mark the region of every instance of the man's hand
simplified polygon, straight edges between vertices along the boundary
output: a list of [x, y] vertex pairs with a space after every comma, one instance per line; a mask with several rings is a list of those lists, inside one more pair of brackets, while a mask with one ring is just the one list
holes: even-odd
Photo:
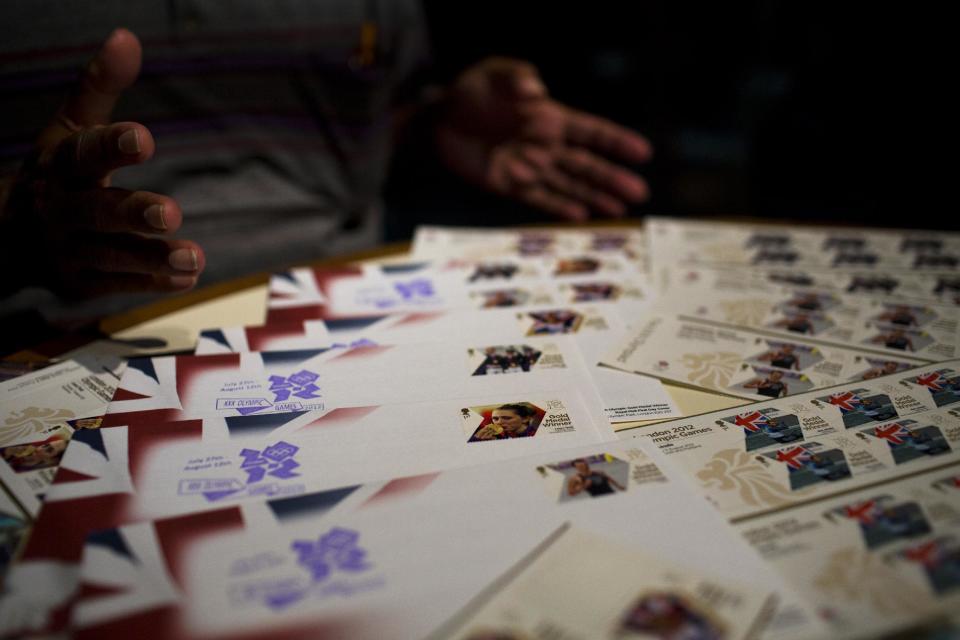
[[141, 48], [135, 34], [121, 28], [112, 33], [85, 71], [78, 88], [38, 138], [36, 151], [23, 165], [0, 212], [0, 226], [18, 272], [4, 274], [15, 286], [40, 285], [74, 298], [124, 291], [173, 292], [193, 287], [205, 263], [202, 249], [193, 242], [155, 237], [176, 232], [182, 221], [181, 209], [173, 199], [155, 193], [110, 188], [110, 175], [120, 167], [146, 162], [156, 148], [149, 130], [141, 124], [126, 122], [110, 124], [112, 110], [122, 91], [134, 82], [140, 70]]
[[631, 164], [644, 163], [652, 157], [652, 147], [646, 139], [630, 130], [598, 117], [569, 108], [550, 98], [534, 67], [521, 61], [492, 57], [465, 71], [448, 91], [436, 130], [436, 142], [441, 158], [449, 168], [475, 184], [570, 220], [585, 220], [591, 212], [613, 217], [625, 215], [628, 204], [642, 202], [649, 198], [649, 187], [641, 177], [610, 160]]

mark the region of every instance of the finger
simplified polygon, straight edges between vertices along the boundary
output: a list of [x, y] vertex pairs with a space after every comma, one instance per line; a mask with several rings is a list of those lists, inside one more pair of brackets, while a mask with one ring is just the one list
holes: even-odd
[[112, 273], [108, 274], [94, 271], [79, 272], [66, 284], [72, 295], [80, 297], [91, 297], [115, 293], [134, 292], [167, 293], [183, 292], [193, 288], [197, 282], [197, 275], [178, 275], [174, 276], [120, 273]]
[[63, 260], [66, 266], [78, 271], [95, 271], [114, 274], [120, 273], [173, 276], [198, 275], [205, 267], [205, 258], [202, 249], [195, 243], [185, 240], [169, 240], [157, 238], [146, 238], [130, 234], [90, 234], [77, 247], [82, 247]]
[[547, 89], [534, 65], [524, 61], [507, 58], [492, 58], [484, 63], [486, 67], [489, 80], [494, 91], [505, 97], [524, 99], [534, 99], [543, 98], [548, 95]]
[[539, 180], [539, 171], [524, 158], [517, 147], [502, 147], [494, 150], [489, 159], [487, 183], [498, 193], [509, 195]]
[[541, 173], [541, 177], [548, 186], [553, 190], [585, 204], [593, 210], [612, 217], [619, 217], [624, 215], [626, 211], [622, 202], [601, 191], [594, 188], [588, 183], [554, 168], [549, 168]]
[[535, 185], [518, 194], [519, 199], [527, 204], [564, 219], [574, 221], [585, 221], [589, 214], [583, 204], [561, 194], [552, 191], [541, 185]]
[[599, 117], [574, 110], [569, 110], [565, 131], [566, 138], [569, 142], [591, 148], [606, 155], [631, 163], [647, 162], [652, 156], [653, 152], [651, 144], [642, 136], [631, 130]]
[[152, 157], [155, 150], [155, 143], [148, 129], [139, 123], [125, 122], [111, 125], [94, 127], [83, 129], [69, 136], [56, 145], [49, 156], [40, 158], [41, 167], [58, 174], [63, 179], [87, 182], [98, 182], [104, 180], [113, 171], [124, 166], [142, 163]]
[[98, 188], [89, 190], [78, 195], [68, 192], [63, 196], [71, 198], [70, 204], [65, 202], [59, 206], [61, 219], [71, 226], [87, 230], [111, 233], [122, 232], [132, 232], [152, 234], [176, 232], [182, 221], [182, 212], [176, 201], [169, 197], [145, 191], [131, 191], [114, 188]]
[[650, 194], [649, 187], [641, 177], [598, 156], [582, 149], [566, 149], [557, 150], [556, 157], [557, 164], [565, 171], [581, 179], [587, 180], [597, 188], [625, 201], [638, 203], [648, 200]]
[[61, 108], [59, 114], [41, 135], [41, 146], [48, 146], [84, 127], [109, 123], [113, 109], [121, 93], [135, 81], [141, 66], [142, 50], [138, 38], [131, 32], [123, 28], [113, 31], [87, 66], [75, 91]]
[[522, 144], [518, 146], [518, 152], [520, 156], [539, 171], [545, 170], [553, 164], [553, 154], [546, 148], [538, 144]]

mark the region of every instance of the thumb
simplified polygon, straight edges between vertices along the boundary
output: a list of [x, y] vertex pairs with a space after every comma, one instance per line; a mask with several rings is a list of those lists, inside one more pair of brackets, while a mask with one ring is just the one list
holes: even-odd
[[142, 49], [138, 39], [130, 30], [119, 28], [111, 33], [84, 71], [78, 87], [63, 105], [57, 117], [41, 135], [41, 143], [54, 143], [82, 128], [110, 123], [114, 107], [122, 92], [136, 80], [141, 67]]
[[537, 99], [547, 97], [548, 92], [535, 66], [527, 62], [511, 59], [497, 59], [492, 62], [489, 70], [491, 83], [495, 91], [503, 96], [515, 99]]

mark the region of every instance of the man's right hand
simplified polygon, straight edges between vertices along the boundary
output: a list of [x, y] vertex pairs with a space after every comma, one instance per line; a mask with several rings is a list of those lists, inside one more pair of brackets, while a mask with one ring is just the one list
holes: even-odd
[[141, 65], [141, 46], [134, 33], [120, 28], [111, 34], [83, 74], [79, 87], [39, 136], [35, 153], [25, 162], [0, 213], [0, 222], [9, 256], [17, 256], [4, 276], [17, 287], [41, 285], [68, 297], [86, 297], [122, 291], [174, 292], [192, 288], [204, 266], [203, 250], [196, 243], [162, 237], [176, 232], [182, 221], [181, 209], [173, 198], [150, 192], [110, 188], [110, 175], [120, 167], [146, 162], [156, 150], [149, 129], [135, 122], [110, 123], [113, 108], [122, 91], [135, 81]]

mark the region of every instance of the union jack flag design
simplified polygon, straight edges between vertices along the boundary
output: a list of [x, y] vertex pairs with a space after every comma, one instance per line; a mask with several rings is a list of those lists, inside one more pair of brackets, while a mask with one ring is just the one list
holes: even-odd
[[776, 454], [776, 460], [785, 463], [791, 471], [796, 471], [804, 468], [811, 457], [810, 453], [803, 447], [794, 447], [780, 450]]
[[880, 510], [879, 506], [875, 500], [868, 500], [863, 502], [857, 503], [843, 507], [843, 515], [848, 518], [856, 520], [862, 524], [872, 524], [875, 520]]
[[270, 324], [262, 326], [232, 327], [204, 330], [199, 334], [195, 355], [206, 355], [237, 352], [259, 352], [296, 350], [322, 348], [330, 345], [331, 339], [323, 321], [308, 322], [304, 321], [297, 321]]
[[748, 433], [757, 433], [763, 431], [765, 427], [769, 427], [769, 419], [763, 414], [758, 411], [754, 411], [737, 415], [734, 420], [735, 424], [741, 427]]
[[916, 378], [916, 384], [926, 387], [932, 391], [942, 391], [947, 383], [947, 379], [938, 371], [937, 371], [921, 375]]
[[886, 440], [891, 445], [903, 445], [909, 439], [912, 434], [908, 429], [899, 423], [893, 423], [875, 427], [874, 434], [878, 438]]
[[862, 406], [862, 400], [854, 393], [850, 391], [833, 394], [829, 398], [829, 403], [839, 408], [843, 414], [859, 410]]
[[175, 628], [184, 595], [185, 574], [184, 551], [202, 538], [241, 529], [245, 520], [240, 508], [234, 507], [112, 528], [95, 532], [85, 541], [77, 602], [72, 609], [72, 622], [79, 637], [94, 632], [120, 636], [134, 635], [143, 636], [145, 625], [158, 630]]
[[922, 543], [908, 547], [903, 550], [903, 557], [910, 561], [918, 563], [928, 568], [936, 566], [943, 554], [944, 550], [944, 546], [940, 540], [932, 540], [927, 542]]

